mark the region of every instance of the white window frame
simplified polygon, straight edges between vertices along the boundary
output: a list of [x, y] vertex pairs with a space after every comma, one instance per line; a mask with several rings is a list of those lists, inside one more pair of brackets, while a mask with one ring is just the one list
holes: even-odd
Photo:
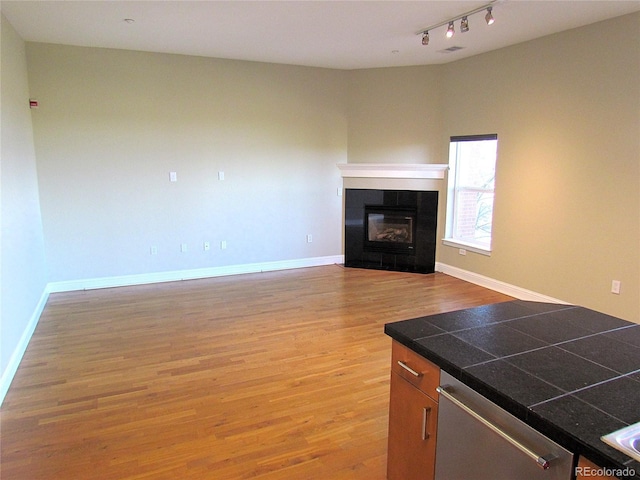
[[[461, 142], [470, 141], [497, 140], [497, 134], [487, 134], [483, 135], [457, 136], [450, 137], [450, 156], [449, 161], [448, 184], [445, 237], [442, 244], [449, 246], [466, 250], [484, 255], [490, 256], [492, 251], [493, 231], [493, 212], [491, 219], [492, 226], [491, 231], [491, 236], [488, 245], [481, 243], [470, 242], [454, 236], [455, 228], [455, 223], [457, 220], [457, 210], [456, 200], [458, 197], [457, 193], [461, 191], [468, 191], [493, 193], [495, 202], [495, 180], [493, 189], [489, 189], [462, 187], [458, 186], [458, 163], [457, 148], [455, 157], [452, 153], [453, 144], [457, 144]], [[496, 164], [497, 162], [497, 151], [496, 153]]]

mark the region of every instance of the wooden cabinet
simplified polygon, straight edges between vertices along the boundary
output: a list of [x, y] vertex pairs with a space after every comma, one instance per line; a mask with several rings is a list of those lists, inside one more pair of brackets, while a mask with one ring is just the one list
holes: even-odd
[[[393, 340], [390, 389], [387, 471], [387, 480], [433, 480], [435, 473], [436, 438], [438, 415], [438, 394], [436, 390], [440, 383], [440, 368], [415, 352]], [[612, 473], [583, 457], [579, 457], [574, 480], [618, 480], [607, 473]]]
[[391, 370], [387, 475], [388, 480], [430, 480], [434, 479], [437, 421], [438, 395], [435, 389], [439, 383], [440, 371], [438, 367], [409, 349], [394, 341], [392, 345], [392, 361]]
[[578, 463], [578, 467], [576, 470], [576, 480], [587, 480], [585, 479], [594, 480], [617, 480], [616, 477], [605, 475], [601, 472], [603, 469], [592, 462], [583, 457], [580, 457]]

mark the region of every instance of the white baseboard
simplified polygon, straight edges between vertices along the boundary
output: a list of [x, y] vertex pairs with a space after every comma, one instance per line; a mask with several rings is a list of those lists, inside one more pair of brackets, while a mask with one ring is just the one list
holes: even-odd
[[0, 405], [2, 404], [46, 304], [50, 293], [93, 289], [176, 281], [240, 274], [292, 269], [344, 263], [344, 255], [319, 257], [259, 263], [167, 272], [79, 280], [48, 283], [38, 303], [0, 379]]
[[469, 271], [437, 262], [435, 268], [435, 270], [469, 282], [516, 298], [522, 300], [562, 304], [570, 304], [568, 302], [551, 297], [494, 279]]
[[49, 284], [50, 293], [115, 287], [198, 279], [222, 276], [301, 268], [344, 263], [344, 255], [329, 256], [289, 260], [225, 266], [196, 269], [111, 277], [55, 282]]
[[46, 286], [37, 304], [17, 345], [14, 349], [12, 354], [0, 378], [0, 406], [2, 404], [15, 375], [32, 336], [35, 330], [48, 299], [50, 291]]
[[[188, 270], [79, 280], [49, 283], [43, 292], [39, 301], [0, 379], [0, 406], [3, 401], [43, 311], [50, 293], [155, 283], [251, 273], [301, 268], [344, 263], [344, 255], [329, 256], [260, 263], [237, 265]], [[524, 300], [563, 304], [569, 303], [563, 301], [455, 267], [437, 262], [435, 270], [516, 298]]]

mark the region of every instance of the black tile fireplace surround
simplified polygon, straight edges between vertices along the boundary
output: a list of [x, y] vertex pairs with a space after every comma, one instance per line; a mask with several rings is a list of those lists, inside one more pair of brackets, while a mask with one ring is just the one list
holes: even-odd
[[[345, 267], [351, 267], [422, 273], [433, 273], [435, 269], [435, 255], [438, 197], [438, 191], [377, 190], [373, 189], [346, 189], [345, 196]], [[385, 229], [381, 230], [368, 225], [377, 220], [386, 221]]]

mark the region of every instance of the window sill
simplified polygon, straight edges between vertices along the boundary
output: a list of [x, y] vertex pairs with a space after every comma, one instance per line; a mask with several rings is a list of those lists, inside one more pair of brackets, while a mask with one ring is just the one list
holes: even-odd
[[444, 245], [456, 248], [459, 248], [476, 253], [487, 256], [491, 256], [491, 249], [467, 243], [461, 241], [448, 238], [442, 240]]

